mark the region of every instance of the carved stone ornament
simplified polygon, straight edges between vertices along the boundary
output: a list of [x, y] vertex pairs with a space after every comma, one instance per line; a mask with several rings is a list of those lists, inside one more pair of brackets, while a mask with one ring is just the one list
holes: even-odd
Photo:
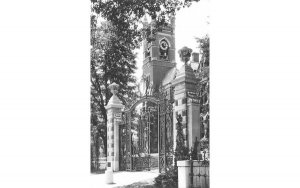
[[192, 51], [193, 50], [189, 48], [185, 46], [186, 47], [184, 47], [178, 51], [178, 52], [180, 56], [181, 61], [185, 63], [186, 65], [187, 63], [190, 59]]
[[118, 91], [119, 85], [114, 82], [115, 83], [110, 84], [109, 87], [110, 90], [113, 95], [116, 95]]

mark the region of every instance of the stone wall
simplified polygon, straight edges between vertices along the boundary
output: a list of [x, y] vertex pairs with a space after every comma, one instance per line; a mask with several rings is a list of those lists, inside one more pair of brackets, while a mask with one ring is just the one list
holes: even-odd
[[[178, 171], [178, 188], [191, 188], [189, 187], [198, 188], [209, 188], [209, 165], [205, 164], [203, 161], [199, 161], [193, 160], [194, 161], [187, 160], [185, 161], [177, 161]], [[191, 168], [193, 169], [193, 173], [191, 173]]]

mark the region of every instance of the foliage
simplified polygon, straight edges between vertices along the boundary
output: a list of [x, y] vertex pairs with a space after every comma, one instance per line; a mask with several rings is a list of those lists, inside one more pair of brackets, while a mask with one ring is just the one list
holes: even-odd
[[[100, 154], [99, 148], [101, 144], [101, 140], [100, 136], [99, 131], [101, 131], [100, 127], [101, 127], [97, 120], [98, 120], [97, 116], [96, 116], [93, 114], [91, 114], [91, 172], [93, 172], [97, 171], [98, 167], [98, 158]], [[96, 121], [98, 122], [95, 122]], [[97, 126], [98, 125], [100, 126]]]
[[[203, 38], [197, 38], [197, 42], [199, 43], [200, 52], [202, 55], [199, 68], [197, 71], [197, 76], [199, 80], [197, 88], [197, 93], [200, 98], [200, 109], [201, 125], [203, 131], [205, 128], [207, 128], [207, 136], [209, 136], [209, 83], [210, 85], [209, 78], [209, 50], [210, 52], [209, 45], [209, 36], [207, 35]], [[199, 139], [202, 139], [204, 135], [204, 132], [202, 132], [201, 138]]]
[[209, 45], [210, 44], [209, 37], [207, 34], [205, 37], [201, 38], [196, 38], [196, 39], [199, 44], [198, 48], [200, 48], [200, 52], [202, 55], [200, 62], [203, 66], [201, 67], [208, 67], [209, 65], [210, 50]]
[[198, 154], [197, 150], [198, 152], [199, 142], [197, 139], [197, 136], [196, 139], [192, 148], [191, 149], [190, 154], [191, 152], [191, 159], [194, 160], [198, 160], [198, 155], [196, 154]]
[[152, 20], [155, 20], [155, 28], [159, 28], [161, 26], [166, 26], [167, 23], [170, 22], [170, 16], [176, 14], [176, 11], [180, 10], [181, 8], [188, 7], [194, 2], [197, 2], [201, 0], [137, 0], [139, 1], [133, 0], [91, 0], [92, 6], [92, 10], [94, 13], [99, 15], [106, 20], [109, 21], [118, 28], [116, 31], [127, 40], [125, 42], [129, 44], [134, 48], [138, 47], [144, 32], [150, 41], [151, 40], [150, 33], [154, 31], [149, 28], [138, 28], [141, 23], [141, 19], [146, 15], [150, 16]]
[[134, 92], [136, 79], [133, 75], [136, 69], [136, 65], [135, 56], [136, 56], [130, 46], [124, 43], [123, 38], [115, 33], [116, 28], [108, 22], [104, 22], [98, 27], [96, 24], [95, 17], [91, 15], [91, 64], [90, 62], [91, 70], [91, 128], [96, 127], [97, 131], [90, 134], [94, 139], [92, 146], [94, 152], [91, 156], [97, 157], [94, 160], [98, 161], [99, 155], [99, 148], [101, 143], [99, 137], [101, 138], [104, 146], [104, 152], [106, 155], [107, 147], [106, 128], [107, 122], [107, 118], [105, 106], [106, 106], [109, 100], [112, 95], [108, 87], [113, 82], [119, 84], [119, 90], [118, 97], [125, 103], [129, 96], [135, 96]]
[[175, 159], [177, 159], [174, 161], [181, 160], [188, 160], [189, 158], [189, 150], [187, 146], [185, 145], [183, 131], [182, 126], [182, 118], [180, 114], [177, 118], [176, 128], [177, 132], [176, 139]]
[[[175, 15], [176, 11], [182, 8], [191, 6], [192, 2], [197, 2], [200, 0], [141, 0], [137, 1], [133, 0], [91, 0], [91, 7], [92, 11], [90, 23], [91, 23], [91, 101], [91, 157], [98, 162], [99, 154], [99, 148], [102, 139], [104, 147], [104, 154], [107, 150], [106, 135], [107, 116], [105, 107], [111, 96], [108, 86], [114, 82], [120, 85], [118, 96], [123, 102], [127, 106], [139, 96], [135, 93], [136, 85], [136, 81], [133, 75], [136, 68], [135, 54], [133, 52], [134, 49], [139, 48], [143, 37], [153, 41], [153, 36], [162, 26], [166, 26], [171, 20], [171, 16]], [[150, 16], [153, 21], [150, 25], [140, 28], [142, 23], [140, 19], [147, 15]], [[106, 21], [100, 24], [97, 21], [98, 15]]]
[[[208, 159], [209, 151], [209, 140], [206, 138], [204, 137], [199, 141], [196, 139], [194, 143], [194, 145], [191, 149], [190, 154], [191, 152], [191, 159], [194, 160], [201, 160], [201, 161], [203, 160], [207, 162], [208, 164], [209, 162], [209, 157]], [[201, 155], [197, 155], [199, 154], [198, 152], [199, 150]]]
[[165, 173], [161, 174], [155, 178], [154, 183], [155, 181], [155, 187], [160, 188], [160, 187], [164, 187], [163, 185], [165, 184], [167, 188], [174, 188], [178, 187], [178, 172], [177, 167], [172, 167], [170, 170]]
[[204, 130], [201, 135], [200, 142], [199, 141], [200, 150], [208, 155], [209, 151], [209, 127], [210, 119], [209, 110], [210, 112], [209, 105], [209, 98], [210, 100], [209, 92], [210, 94], [209, 87], [210, 83], [209, 78], [209, 56], [210, 52], [209, 45], [209, 36], [207, 35], [203, 38], [197, 38], [197, 42], [199, 43], [200, 52], [202, 56], [200, 63], [201, 65], [198, 70], [198, 76], [199, 80], [198, 85], [198, 90], [197, 92], [200, 98], [200, 112], [201, 124], [202, 130]]
[[175, 159], [175, 166], [172, 167], [164, 173], [155, 178], [155, 186], [159, 187], [163, 187], [163, 183], [165, 183], [166, 187], [171, 187], [169, 188], [177, 187], [178, 185], [178, 171], [177, 166], [176, 164], [178, 160], [188, 160], [189, 158], [189, 151], [188, 147], [185, 146], [184, 137], [182, 127], [182, 118], [180, 114], [177, 118], [176, 128], [177, 132], [176, 140]]

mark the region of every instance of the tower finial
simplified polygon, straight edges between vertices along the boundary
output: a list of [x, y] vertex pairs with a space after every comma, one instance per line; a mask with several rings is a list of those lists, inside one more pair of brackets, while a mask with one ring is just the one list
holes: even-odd
[[144, 22], [146, 24], [148, 24], [148, 20], [146, 15], [144, 15], [143, 23]]

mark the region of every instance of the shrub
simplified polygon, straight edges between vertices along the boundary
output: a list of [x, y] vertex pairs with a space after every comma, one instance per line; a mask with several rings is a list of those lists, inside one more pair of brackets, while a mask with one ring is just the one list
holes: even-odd
[[154, 183], [155, 181], [155, 187], [160, 188], [164, 187], [164, 184], [166, 188], [177, 188], [178, 186], [178, 176], [177, 167], [174, 167], [165, 173], [161, 174], [155, 178]]
[[175, 158], [175, 162], [179, 160], [188, 160], [189, 158], [189, 151], [188, 147], [185, 146], [185, 136], [183, 135], [183, 131], [182, 118], [180, 114], [177, 118], [176, 128], [177, 130], [176, 141]]

